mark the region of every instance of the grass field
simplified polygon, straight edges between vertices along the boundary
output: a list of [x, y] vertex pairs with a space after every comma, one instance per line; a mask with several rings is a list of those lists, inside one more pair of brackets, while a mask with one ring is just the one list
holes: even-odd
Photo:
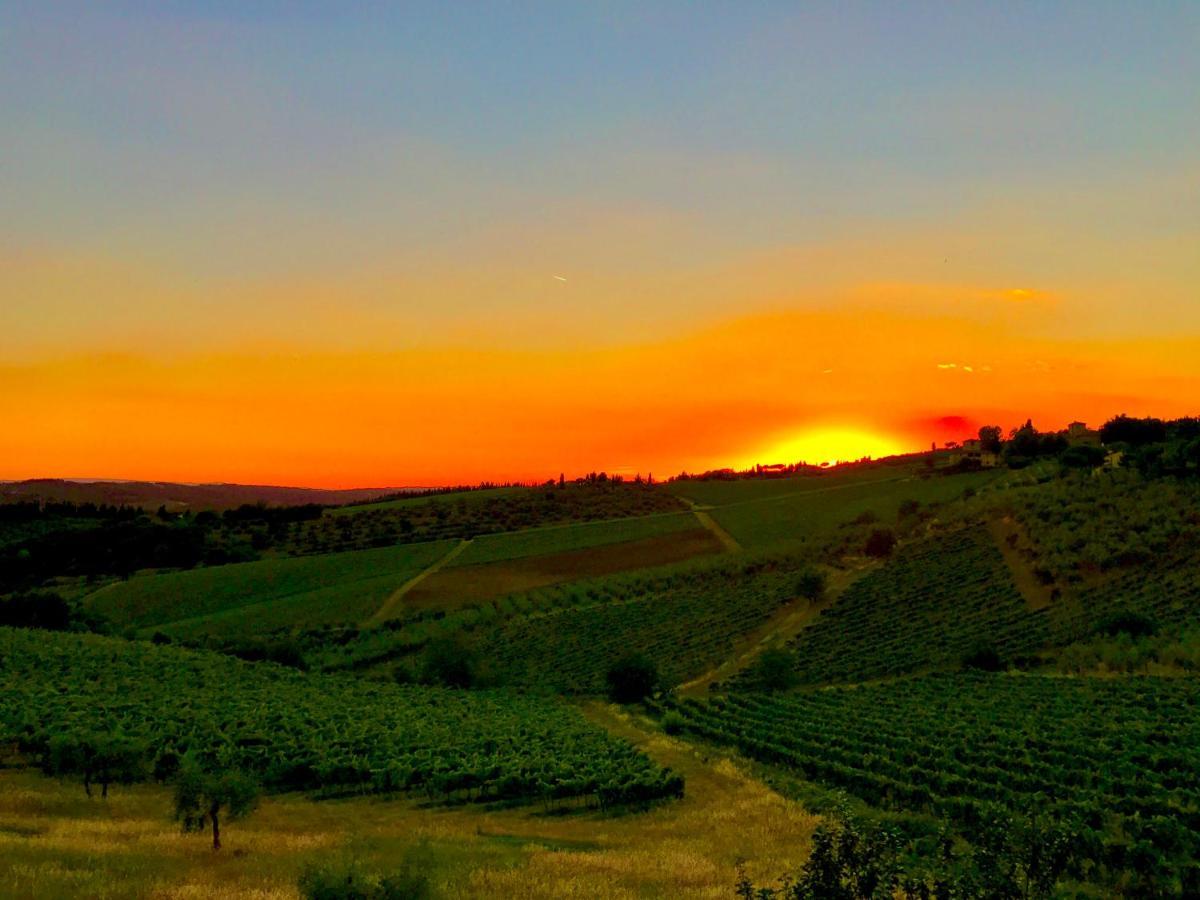
[[1200, 760], [1200, 720], [1193, 683], [1180, 678], [1076, 678], [976, 673], [929, 676], [870, 685], [779, 694], [755, 693], [670, 705], [683, 731], [735, 747], [748, 756], [829, 788], [842, 790], [872, 806], [947, 821], [971, 840], [978, 840], [994, 812], [1023, 813], [1033, 806], [1043, 818], [1071, 821], [1071, 850], [1078, 857], [1081, 880], [1134, 896], [1195, 896], [1179, 882], [1193, 874], [1200, 843], [1200, 788], [1194, 775]]
[[215, 855], [203, 836], [183, 835], [170, 818], [170, 788], [150, 784], [115, 789], [106, 802], [86, 799], [79, 785], [51, 780], [27, 771], [0, 769], [0, 895], [8, 898], [85, 897], [242, 898], [297, 900], [296, 880], [306, 867], [351, 861], [368, 874], [391, 874], [407, 861], [427, 873], [436, 897], [628, 900], [665, 897], [728, 898], [736, 860], [746, 857], [750, 874], [766, 882], [796, 868], [805, 858], [817, 819], [750, 776], [744, 767], [719, 754], [701, 754], [638, 720], [601, 703], [584, 709], [590, 719], [688, 779], [685, 798], [639, 814], [610, 816], [592, 812], [546, 817], [538, 809], [427, 808], [413, 801], [371, 798], [312, 802], [297, 793], [264, 798], [253, 815], [225, 827], [226, 849]]
[[[370, 614], [392, 590], [442, 556], [453, 546], [453, 542], [435, 542], [306, 557], [265, 560], [165, 574], [139, 576], [103, 587], [85, 599], [88, 606], [120, 625], [145, 629], [188, 621], [179, 631], [235, 631], [243, 629], [329, 622], [355, 622]], [[204, 618], [212, 619], [207, 625], [195, 621]]]
[[325, 511], [324, 516], [339, 517], [373, 511], [402, 509], [426, 505], [433, 501], [446, 504], [464, 502], [468, 504], [478, 503], [520, 492], [527, 489], [520, 487], [500, 487], [475, 490], [468, 490], [400, 498], [383, 501], [330, 508]]
[[656, 537], [696, 528], [696, 518], [690, 512], [679, 512], [632, 518], [552, 526], [521, 531], [480, 536], [452, 563], [455, 567], [510, 560]]
[[449, 610], [507, 595], [520, 593], [547, 586], [684, 562], [691, 559], [720, 553], [724, 547], [707, 529], [693, 528], [645, 538], [538, 555], [528, 555], [509, 560], [481, 564], [448, 566], [422, 582], [404, 596], [405, 610], [436, 609]]
[[722, 506], [734, 503], [782, 497], [854, 485], [905, 478], [913, 474], [915, 467], [910, 463], [894, 466], [874, 466], [779, 478], [753, 478], [733, 480], [682, 480], [668, 483], [665, 488], [677, 496], [701, 506]]
[[995, 471], [984, 472], [925, 478], [893, 475], [889, 478], [854, 478], [816, 486], [806, 485], [791, 492], [778, 488], [783, 482], [764, 482], [777, 490], [766, 492], [760, 486], [763, 482], [744, 482], [751, 487], [742, 498], [729, 489], [720, 492], [726, 502], [707, 511], [713, 518], [746, 548], [762, 548], [789, 541], [807, 539], [829, 532], [865, 513], [873, 514], [883, 523], [895, 522], [901, 503], [913, 499], [924, 505], [942, 503], [959, 498], [968, 488], [981, 489], [1001, 477]]

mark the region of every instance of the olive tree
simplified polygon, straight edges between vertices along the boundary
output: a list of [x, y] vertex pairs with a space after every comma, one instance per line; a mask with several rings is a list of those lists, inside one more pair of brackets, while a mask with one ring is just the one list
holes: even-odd
[[255, 781], [245, 773], [235, 770], [207, 771], [192, 760], [186, 760], [180, 769], [175, 784], [175, 819], [181, 822], [185, 832], [202, 831], [211, 826], [214, 851], [221, 849], [220, 826], [222, 815], [228, 820], [240, 819], [253, 811], [257, 804], [259, 789]]

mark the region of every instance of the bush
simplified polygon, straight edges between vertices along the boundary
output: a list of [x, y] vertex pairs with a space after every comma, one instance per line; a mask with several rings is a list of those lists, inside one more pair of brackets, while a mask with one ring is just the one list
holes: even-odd
[[425, 900], [433, 895], [428, 873], [435, 867], [427, 845], [423, 842], [406, 852], [397, 872], [387, 875], [366, 874], [357, 862], [348, 862], [307, 867], [301, 874], [298, 884], [299, 893], [307, 900]]
[[631, 654], [619, 660], [610, 667], [606, 676], [609, 698], [614, 702], [624, 704], [638, 702], [653, 694], [659, 684], [659, 673], [656, 665], [642, 654]]
[[1098, 629], [1098, 633], [1114, 637], [1120, 634], [1126, 634], [1133, 638], [1153, 636], [1158, 630], [1157, 622], [1152, 618], [1142, 613], [1130, 610], [1123, 610], [1116, 613], [1101, 623]]
[[683, 732], [686, 722], [685, 718], [681, 714], [674, 710], [670, 710], [662, 718], [661, 723], [663, 730], [669, 735], [677, 735]]
[[308, 900], [421, 900], [431, 896], [429, 881], [425, 875], [415, 872], [403, 872], [396, 875], [381, 877], [366, 876], [354, 869], [309, 868], [302, 873], [298, 885], [301, 896]]
[[897, 542], [895, 535], [890, 529], [880, 528], [873, 530], [867, 538], [864, 548], [866, 555], [877, 558], [884, 558], [890, 555]]
[[753, 667], [752, 678], [757, 685], [766, 690], [777, 691], [793, 687], [798, 683], [797, 662], [795, 653], [785, 648], [769, 648], [761, 654]]
[[67, 630], [71, 624], [71, 611], [69, 605], [60, 595], [53, 593], [23, 593], [0, 599], [0, 625], [47, 630]]
[[1003, 671], [1006, 667], [1005, 662], [995, 648], [988, 645], [978, 645], [962, 659], [963, 668], [989, 672], [996, 672]]
[[797, 595], [816, 602], [823, 596], [826, 585], [825, 576], [820, 572], [814, 570], [802, 573], [797, 579], [796, 590]]
[[420, 680], [428, 684], [440, 684], [448, 687], [469, 688], [476, 683], [477, 665], [474, 654], [461, 639], [446, 637], [431, 641], [425, 651]]

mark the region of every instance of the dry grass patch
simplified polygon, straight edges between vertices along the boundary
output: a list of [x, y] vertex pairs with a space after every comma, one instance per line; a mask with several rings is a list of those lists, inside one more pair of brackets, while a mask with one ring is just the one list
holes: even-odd
[[703, 756], [686, 743], [666, 737], [646, 723], [601, 703], [585, 709], [592, 719], [636, 743], [659, 762], [681, 771], [688, 780], [687, 797], [647, 811], [613, 817], [594, 812], [546, 816], [537, 807], [491, 811], [479, 808], [426, 809], [408, 800], [357, 799], [316, 803], [298, 795], [265, 798], [250, 818], [227, 825], [224, 850], [214, 853], [204, 835], [183, 835], [170, 819], [170, 791], [153, 784], [114, 790], [108, 801], [86, 799], [79, 785], [54, 781], [28, 771], [0, 770], [0, 896], [7, 898], [87, 897], [102, 898], [297, 898], [296, 882], [305, 866], [352, 858], [367, 872], [389, 873], [416, 847], [432, 862], [431, 879], [438, 897], [537, 898], [730, 897], [737, 858], [748, 857], [750, 874], [761, 883], [802, 865], [817, 819], [762, 785], [729, 758]]

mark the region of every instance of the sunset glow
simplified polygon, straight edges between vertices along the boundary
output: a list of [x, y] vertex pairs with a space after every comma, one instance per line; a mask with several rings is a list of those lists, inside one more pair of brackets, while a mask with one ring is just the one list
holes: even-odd
[[1067, 8], [978, 16], [956, 9], [666, 9], [638, 15], [565, 7], [535, 18], [497, 7], [461, 16], [442, 6], [366, 11], [258, 9], [186, 3], [126, 9], [15, 4], [1, 13], [5, 222], [0, 248], [0, 480], [42, 476], [262, 481], [337, 486], [541, 478], [598, 470], [666, 473], [762, 462], [873, 456], [962, 439], [984, 425], [1096, 423], [1117, 413], [1186, 414], [1200, 394], [1198, 204], [1195, 17], [1183, 8], [1105, 17]]
[[750, 468], [754, 465], [790, 464], [803, 462], [814, 465], [827, 465], [858, 460], [865, 457], [880, 458], [920, 449], [910, 441], [907, 445], [900, 439], [854, 427], [829, 427], [815, 426], [766, 445], [743, 462], [738, 468]]

